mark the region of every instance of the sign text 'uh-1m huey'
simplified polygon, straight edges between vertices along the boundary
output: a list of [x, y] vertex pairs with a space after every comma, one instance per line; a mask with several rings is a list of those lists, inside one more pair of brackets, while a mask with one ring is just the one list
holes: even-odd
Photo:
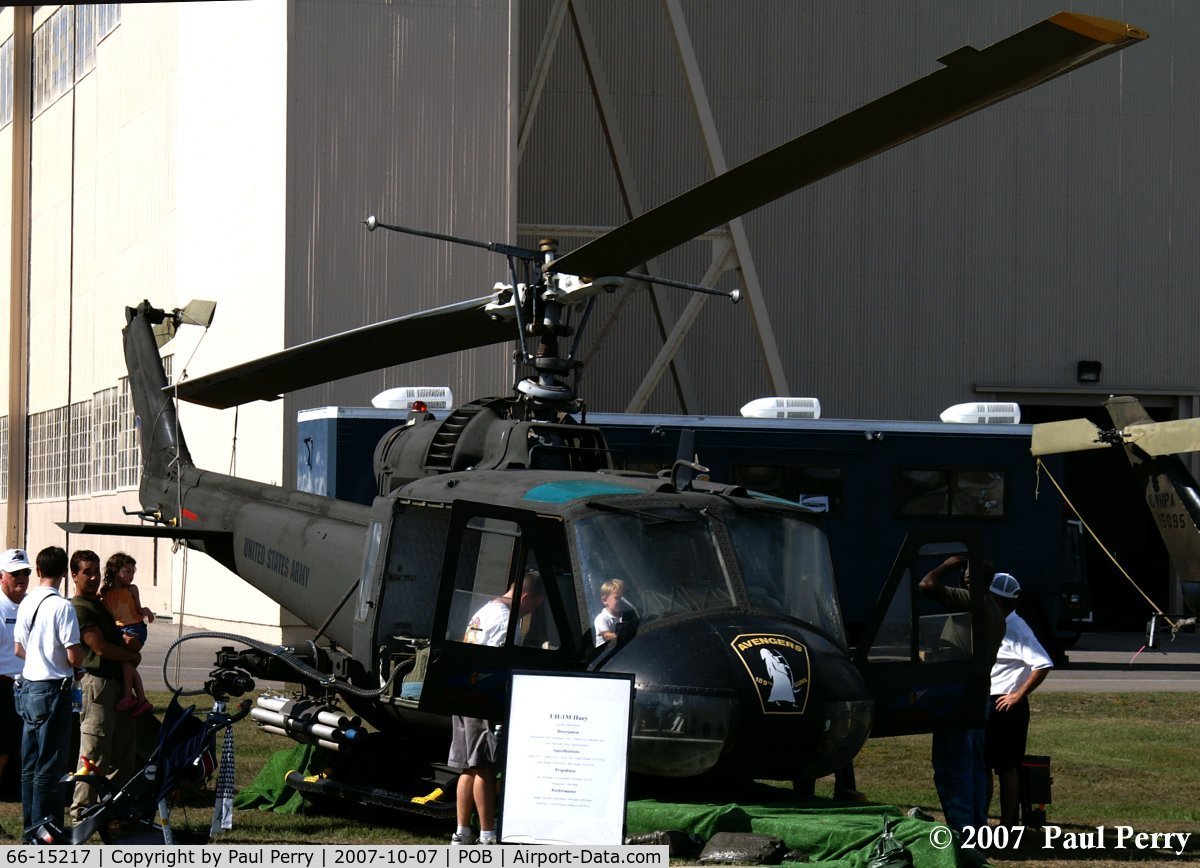
[[[534, 250], [472, 241], [506, 256], [513, 285], [485, 297], [363, 327], [168, 388], [153, 330], [186, 322], [185, 312], [156, 310], [147, 302], [128, 310], [124, 339], [130, 386], [141, 434], [143, 533], [178, 539], [215, 559], [315, 628], [324, 641], [282, 656], [266, 646], [227, 660], [257, 675], [299, 681], [311, 694], [338, 695], [376, 728], [406, 740], [385, 765], [393, 782], [398, 755], [431, 740], [410, 738], [451, 712], [501, 720], [512, 668], [633, 673], [636, 687], [630, 769], [646, 776], [814, 777], [829, 773], [855, 756], [868, 734], [913, 731], [955, 719], [960, 707], [982, 708], [987, 675], [970, 655], [947, 668], [915, 665], [916, 659], [872, 653], [870, 644], [888, 631], [869, 630], [853, 659], [845, 638], [824, 534], [798, 505], [696, 478], [682, 461], [669, 478], [614, 472], [601, 431], [574, 420], [581, 405], [565, 379], [576, 367], [577, 338], [595, 298], [642, 262], [786, 193], [1143, 39], [1145, 34], [1124, 24], [1062, 13], [981, 51], [966, 46], [941, 59], [946, 67], [738, 167], [557, 259], [553, 242]], [[378, 368], [515, 338], [530, 375], [518, 380], [512, 396], [475, 400], [440, 420], [419, 412], [383, 438], [374, 452], [380, 494], [369, 507], [200, 470], [193, 465], [177, 421], [174, 398], [222, 408]], [[512, 616], [503, 648], [463, 642], [471, 613], [511, 585], [520, 596], [532, 568], [540, 574], [545, 599], [533, 613]], [[623, 578], [638, 624], [598, 646], [593, 631], [604, 581]], [[74, 525], [75, 532], [131, 533], [128, 526]]]

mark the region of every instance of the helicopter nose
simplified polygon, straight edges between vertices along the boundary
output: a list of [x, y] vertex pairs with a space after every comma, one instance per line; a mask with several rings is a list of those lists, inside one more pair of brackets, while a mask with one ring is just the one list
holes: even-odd
[[604, 665], [605, 670], [635, 673], [637, 683], [629, 769], [637, 773], [673, 777], [728, 773], [780, 779], [822, 776], [849, 762], [860, 749], [869, 732], [874, 707], [867, 686], [844, 650], [818, 633], [788, 620], [732, 616], [689, 620], [644, 629]]

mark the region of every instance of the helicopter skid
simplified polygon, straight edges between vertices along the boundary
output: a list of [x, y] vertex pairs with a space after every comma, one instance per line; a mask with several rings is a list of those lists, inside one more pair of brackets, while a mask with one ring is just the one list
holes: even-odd
[[365, 785], [319, 776], [307, 777], [296, 770], [286, 776], [287, 785], [307, 796], [315, 796], [332, 800], [399, 811], [407, 814], [450, 821], [454, 819], [456, 810], [453, 785], [442, 785], [443, 794], [438, 800], [423, 801], [428, 792], [404, 792], [383, 787]]

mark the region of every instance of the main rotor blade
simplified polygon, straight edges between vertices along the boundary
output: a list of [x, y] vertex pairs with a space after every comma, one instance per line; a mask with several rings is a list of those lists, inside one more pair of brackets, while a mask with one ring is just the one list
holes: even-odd
[[1120, 22], [1063, 12], [980, 51], [967, 45], [940, 59], [946, 67], [737, 167], [645, 213], [556, 260], [557, 271], [587, 277], [623, 273], [715, 227], [800, 188], [974, 112], [1147, 38], [1146, 32]]
[[[242, 364], [180, 383], [176, 391], [179, 399], [220, 409], [255, 400], [272, 400], [287, 392], [394, 365], [514, 339], [515, 331], [511, 322], [495, 319], [485, 307], [496, 299], [489, 296], [401, 317], [312, 341]], [[176, 393], [174, 385], [164, 391]]]

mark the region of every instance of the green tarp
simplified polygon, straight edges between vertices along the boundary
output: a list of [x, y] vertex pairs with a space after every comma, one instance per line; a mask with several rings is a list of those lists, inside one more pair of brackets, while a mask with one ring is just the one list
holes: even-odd
[[[629, 802], [627, 812], [627, 835], [635, 835], [660, 830], [676, 829], [695, 834], [707, 841], [716, 832], [751, 832], [779, 837], [792, 850], [808, 854], [807, 865], [825, 868], [866, 868], [873, 843], [883, 832], [885, 819], [903, 818], [892, 828], [894, 836], [908, 847], [916, 868], [967, 868], [978, 864], [977, 860], [959, 852], [955, 846], [938, 849], [931, 843], [931, 831], [936, 828], [946, 829], [938, 824], [904, 817], [897, 807], [878, 805], [835, 806], [791, 803], [753, 804], [685, 804], [643, 800]], [[934, 835], [940, 844], [939, 832]]]
[[238, 791], [233, 805], [238, 809], [253, 809], [288, 814], [303, 813], [306, 803], [300, 793], [286, 784], [286, 775], [293, 769], [310, 775], [314, 756], [318, 749], [313, 746], [297, 744], [294, 748], [277, 751], [269, 757], [262, 770], [250, 784]]

